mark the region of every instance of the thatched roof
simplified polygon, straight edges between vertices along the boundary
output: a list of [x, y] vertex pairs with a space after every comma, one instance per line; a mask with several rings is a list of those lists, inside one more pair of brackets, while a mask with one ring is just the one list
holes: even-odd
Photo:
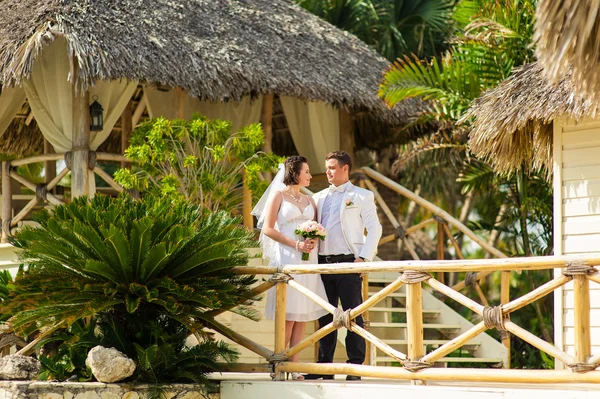
[[534, 39], [536, 46], [536, 56], [547, 78], [552, 82], [557, 82], [572, 70], [571, 80], [577, 94], [596, 100], [600, 100], [600, 77], [598, 73], [600, 66], [600, 0], [540, 0], [537, 6]]
[[546, 167], [548, 171], [552, 169], [552, 120], [558, 117], [565, 116], [579, 119], [585, 116], [593, 117], [599, 114], [599, 109], [591, 100], [584, 100], [575, 94], [569, 74], [555, 85], [548, 82], [544, 77], [541, 66], [536, 62], [519, 68], [506, 80], [495, 88], [486, 92], [474, 102], [464, 119], [473, 118], [469, 139], [470, 150], [477, 156], [488, 160], [498, 172], [508, 172], [517, 170], [524, 164], [534, 168]]
[[56, 35], [65, 35], [69, 50], [79, 60], [78, 83], [83, 89], [98, 79], [108, 80], [126, 78], [184, 88], [192, 95], [209, 100], [238, 99], [244, 96], [267, 92], [374, 111], [396, 120], [403, 118], [414, 103], [409, 103], [389, 112], [377, 97], [377, 87], [383, 71], [390, 64], [357, 38], [333, 26], [286, 0], [181, 0], [177, 1], [135, 0], [5, 0], [0, 3], [0, 85], [17, 85], [29, 76], [35, 59], [42, 47], [52, 41]]

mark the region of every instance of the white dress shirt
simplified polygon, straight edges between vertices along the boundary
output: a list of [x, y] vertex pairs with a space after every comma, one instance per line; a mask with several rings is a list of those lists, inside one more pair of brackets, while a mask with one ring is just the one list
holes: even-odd
[[329, 192], [325, 197], [322, 209], [321, 220], [321, 224], [327, 230], [326, 239], [320, 242], [319, 251], [319, 255], [331, 255], [352, 254], [353, 252], [349, 247], [344, 238], [340, 216], [340, 209], [345, 192], [349, 184], [349, 181], [339, 186], [330, 186]]

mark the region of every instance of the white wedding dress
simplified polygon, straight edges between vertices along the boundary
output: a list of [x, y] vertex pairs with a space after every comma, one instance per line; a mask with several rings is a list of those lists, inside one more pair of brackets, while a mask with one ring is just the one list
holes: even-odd
[[[286, 320], [302, 322], [316, 320], [328, 312], [303, 294], [287, 285], [286, 306]], [[301, 239], [294, 232], [298, 225], [308, 220], [313, 220], [315, 211], [312, 203], [302, 210], [294, 204], [286, 200], [282, 200], [277, 219], [277, 230], [287, 236], [295, 240]], [[269, 264], [276, 266], [290, 264], [310, 263], [314, 264], [318, 263], [316, 247], [310, 254], [309, 261], [301, 261], [302, 252], [297, 251], [293, 248], [275, 242], [274, 259], [269, 259]], [[291, 277], [298, 283], [316, 293], [327, 302], [327, 298], [320, 274], [292, 274]], [[270, 320], [275, 319], [275, 287], [268, 291], [266, 304], [265, 317]]]

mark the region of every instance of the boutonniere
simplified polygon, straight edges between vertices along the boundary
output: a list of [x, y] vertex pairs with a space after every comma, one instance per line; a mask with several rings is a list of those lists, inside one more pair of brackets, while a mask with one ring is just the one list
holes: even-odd
[[351, 198], [347, 198], [345, 201], [345, 203], [346, 207], [350, 207], [350, 206], [354, 205], [354, 204]]

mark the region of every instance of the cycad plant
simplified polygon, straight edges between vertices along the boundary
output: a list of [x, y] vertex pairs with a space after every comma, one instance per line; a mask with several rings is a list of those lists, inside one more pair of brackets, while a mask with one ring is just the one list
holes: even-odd
[[[204, 322], [212, 320], [207, 312], [217, 309], [232, 308], [237, 312], [252, 318], [253, 312], [247, 307], [254, 299], [249, 291], [254, 277], [240, 277], [233, 273], [232, 266], [247, 264], [246, 248], [253, 246], [252, 234], [239, 226], [239, 220], [223, 212], [212, 213], [199, 206], [149, 197], [138, 202], [126, 196], [115, 198], [96, 196], [91, 200], [79, 198], [36, 216], [37, 227], [23, 227], [10, 242], [22, 250], [20, 257], [29, 266], [16, 281], [9, 301], [4, 302], [2, 311], [13, 315], [9, 322], [12, 329], [26, 335], [69, 327], [77, 323], [94, 320], [99, 341], [122, 351], [138, 362], [137, 378], [150, 382], [169, 377], [198, 381], [218, 359], [232, 361], [236, 355], [223, 344], [211, 342], [203, 335]], [[195, 334], [201, 345], [189, 350], [183, 343], [184, 337]], [[178, 375], [172, 365], [186, 358], [188, 372]], [[150, 359], [161, 359], [160, 364], [156, 364], [151, 379], [145, 366]]]

